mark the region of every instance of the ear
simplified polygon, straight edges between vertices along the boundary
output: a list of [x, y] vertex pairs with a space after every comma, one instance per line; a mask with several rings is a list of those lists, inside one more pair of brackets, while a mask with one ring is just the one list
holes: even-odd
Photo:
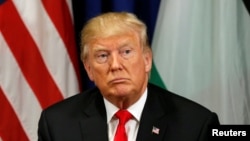
[[152, 52], [150, 48], [147, 48], [144, 52], [144, 56], [145, 70], [146, 72], [150, 72], [150, 71], [152, 67]]
[[84, 67], [87, 73], [90, 80], [93, 81], [94, 81], [91, 67], [88, 61], [87, 60], [83, 62]]

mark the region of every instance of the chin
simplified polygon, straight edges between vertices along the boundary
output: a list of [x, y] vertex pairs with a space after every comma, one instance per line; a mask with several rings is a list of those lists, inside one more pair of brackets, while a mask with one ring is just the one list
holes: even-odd
[[114, 95], [120, 96], [124, 96], [128, 95], [132, 92], [132, 88], [126, 85], [121, 85], [123, 86], [116, 86], [114, 89]]

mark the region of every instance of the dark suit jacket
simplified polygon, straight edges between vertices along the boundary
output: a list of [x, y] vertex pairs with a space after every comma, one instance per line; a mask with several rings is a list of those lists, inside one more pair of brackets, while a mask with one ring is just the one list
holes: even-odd
[[[143, 110], [137, 137], [137, 141], [204, 141], [208, 139], [208, 135], [212, 133], [208, 126], [219, 124], [218, 118], [216, 114], [211, 112], [205, 108], [198, 104], [172, 93], [150, 84], [148, 86], [148, 95], [145, 106]], [[103, 98], [98, 89], [94, 88], [81, 94], [76, 95], [52, 106], [43, 111], [39, 123], [38, 136], [40, 141], [108, 141], [106, 114]], [[153, 127], [159, 128], [159, 134], [152, 132]]]

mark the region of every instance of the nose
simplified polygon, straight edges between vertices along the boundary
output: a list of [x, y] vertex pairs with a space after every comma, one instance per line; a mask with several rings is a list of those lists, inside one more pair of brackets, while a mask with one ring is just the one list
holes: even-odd
[[120, 54], [114, 53], [111, 55], [110, 63], [111, 71], [121, 70], [122, 69], [121, 58], [119, 55]]

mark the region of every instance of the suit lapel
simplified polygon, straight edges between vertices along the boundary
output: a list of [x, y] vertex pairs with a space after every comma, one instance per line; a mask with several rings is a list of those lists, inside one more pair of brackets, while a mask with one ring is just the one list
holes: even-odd
[[93, 99], [87, 104], [85, 104], [86, 108], [83, 109], [83, 120], [80, 121], [80, 124], [82, 132], [82, 137], [84, 141], [108, 141], [107, 127], [106, 118], [106, 112], [102, 96], [100, 96], [102, 95], [98, 92], [92, 94], [93, 97], [89, 99]]
[[167, 114], [167, 109], [161, 102], [161, 98], [159, 95], [161, 94], [157, 94], [157, 90], [152, 90], [151, 86], [149, 84], [148, 91], [148, 96], [143, 111], [137, 136], [137, 141], [152, 140], [163, 140], [163, 138], [166, 133], [165, 134], [167, 127], [168, 123]]

